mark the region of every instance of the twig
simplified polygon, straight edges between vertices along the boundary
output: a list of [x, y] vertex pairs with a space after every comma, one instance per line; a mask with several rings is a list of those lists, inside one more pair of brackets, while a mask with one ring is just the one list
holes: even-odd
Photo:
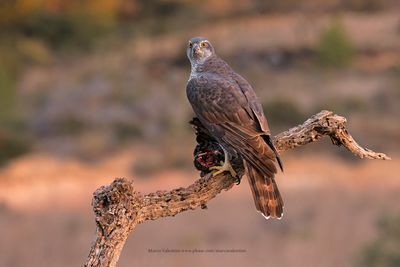
[[[97, 266], [106, 267], [112, 267], [116, 266], [119, 256], [128, 236], [132, 232], [136, 225], [149, 220], [155, 220], [162, 217], [173, 216], [184, 211], [199, 208], [205, 208], [208, 201], [212, 199], [223, 190], [229, 190], [236, 180], [227, 173], [214, 176], [208, 173], [186, 188], [179, 188], [168, 191], [159, 191], [145, 195], [136, 191], [132, 181], [122, 178], [115, 179], [109, 186], [102, 186], [94, 192], [92, 205], [94, 210], [97, 229], [96, 237], [84, 266], [91, 267]], [[275, 136], [274, 143], [279, 153], [316, 141], [325, 136], [329, 136], [335, 145], [342, 145], [355, 155], [361, 158], [391, 160], [386, 154], [373, 152], [358, 145], [345, 128], [346, 119], [329, 111], [323, 111], [313, 116], [301, 125], [292, 128]], [[202, 144], [205, 139], [206, 146], [210, 146], [213, 141], [209, 136], [198, 120], [194, 119], [191, 123], [196, 127], [197, 141]], [[232, 166], [243, 175], [243, 166], [239, 160]]]

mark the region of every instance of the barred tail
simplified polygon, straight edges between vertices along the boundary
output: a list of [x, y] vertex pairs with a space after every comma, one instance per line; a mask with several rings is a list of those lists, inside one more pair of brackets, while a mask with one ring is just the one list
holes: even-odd
[[245, 160], [245, 167], [246, 165], [248, 179], [252, 192], [256, 208], [266, 219], [271, 218], [269, 217], [280, 219], [283, 215], [283, 201], [274, 178], [274, 173], [264, 174], [254, 167], [249, 163]]

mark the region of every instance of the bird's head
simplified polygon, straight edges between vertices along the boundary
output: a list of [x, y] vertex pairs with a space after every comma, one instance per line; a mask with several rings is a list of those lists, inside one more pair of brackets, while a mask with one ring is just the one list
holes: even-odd
[[200, 37], [195, 37], [191, 39], [190, 39], [187, 46], [187, 55], [191, 63], [195, 63], [196, 64], [204, 62], [204, 61], [215, 53], [213, 48], [211, 44], [206, 38]]

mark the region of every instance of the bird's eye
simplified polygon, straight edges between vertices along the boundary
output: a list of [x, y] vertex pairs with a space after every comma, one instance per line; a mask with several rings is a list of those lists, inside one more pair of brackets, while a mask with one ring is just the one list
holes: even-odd
[[202, 48], [206, 47], [206, 42], [201, 42], [200, 45]]
[[192, 48], [193, 45], [192, 42], [189, 41], [188, 45], [190, 49], [191, 48]]

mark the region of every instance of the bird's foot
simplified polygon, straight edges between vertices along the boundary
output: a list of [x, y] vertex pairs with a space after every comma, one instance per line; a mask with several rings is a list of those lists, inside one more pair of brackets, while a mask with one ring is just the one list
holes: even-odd
[[[225, 160], [225, 162], [221, 162], [222, 165], [220, 166], [214, 166], [209, 168], [209, 170], [217, 170], [213, 172], [213, 176], [215, 176], [222, 173], [226, 171], [229, 171], [231, 175], [231, 176], [236, 178], [238, 177], [237, 173], [236, 172], [231, 165], [229, 161], [230, 160]], [[239, 180], [237, 183], [238, 184], [240, 183], [240, 178], [238, 178]]]

